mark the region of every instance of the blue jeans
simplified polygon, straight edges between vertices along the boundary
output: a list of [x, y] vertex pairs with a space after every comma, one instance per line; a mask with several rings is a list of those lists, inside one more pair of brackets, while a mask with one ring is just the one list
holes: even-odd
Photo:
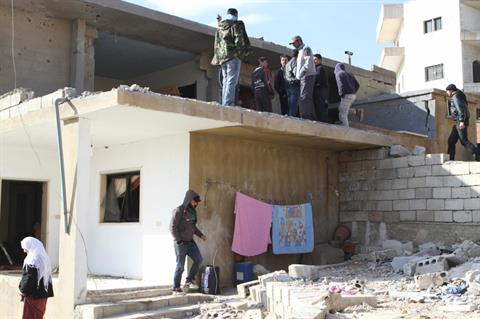
[[184, 242], [181, 244], [174, 243], [175, 252], [176, 256], [176, 267], [174, 277], [174, 288], [179, 288], [181, 283], [181, 278], [184, 270], [185, 260], [187, 255], [192, 259], [193, 263], [185, 282], [193, 282], [203, 260], [203, 259], [196, 243], [193, 240], [189, 242]]
[[222, 75], [223, 80], [222, 87], [222, 105], [227, 106], [231, 106], [235, 105], [236, 89], [239, 79], [241, 64], [241, 60], [237, 58], [234, 58], [226, 62], [221, 65]]
[[287, 84], [288, 107], [288, 115], [291, 116], [298, 117], [298, 102], [300, 95], [300, 85], [292, 85], [288, 83]]

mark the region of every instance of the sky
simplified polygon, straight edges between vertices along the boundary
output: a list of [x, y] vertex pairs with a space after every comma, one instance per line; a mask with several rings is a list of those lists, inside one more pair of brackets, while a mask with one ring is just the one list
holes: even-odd
[[235, 7], [239, 13], [239, 19], [245, 22], [248, 35], [252, 37], [262, 37], [266, 40], [287, 46], [294, 35], [300, 35], [306, 44], [310, 46], [315, 53], [319, 53], [328, 58], [343, 62], [347, 61], [345, 50], [353, 51], [352, 64], [369, 70], [372, 64], [379, 64], [383, 45], [376, 44], [376, 29], [382, 3], [400, 3], [404, 0], [393, 1], [389, 0], [126, 0], [133, 3], [198, 22], [215, 26], [217, 13], [224, 17], [228, 8]]

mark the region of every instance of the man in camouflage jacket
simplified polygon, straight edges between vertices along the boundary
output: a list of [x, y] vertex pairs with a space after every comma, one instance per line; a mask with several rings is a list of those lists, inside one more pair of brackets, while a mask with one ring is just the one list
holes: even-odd
[[217, 16], [218, 24], [215, 37], [214, 54], [211, 64], [221, 66], [223, 82], [222, 85], [222, 105], [227, 106], [235, 105], [236, 88], [238, 83], [241, 65], [241, 61], [244, 60], [251, 53], [250, 42], [246, 32], [244, 23], [238, 19], [238, 11], [233, 8], [228, 9], [226, 19], [222, 20], [220, 16]]

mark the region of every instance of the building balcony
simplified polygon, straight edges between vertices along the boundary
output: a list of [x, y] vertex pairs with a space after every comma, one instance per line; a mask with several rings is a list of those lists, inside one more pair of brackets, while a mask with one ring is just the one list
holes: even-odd
[[383, 4], [378, 22], [377, 27], [376, 37], [377, 43], [392, 43], [396, 40], [401, 29], [402, 24], [403, 20], [403, 4]]
[[396, 72], [398, 72], [399, 69], [403, 61], [405, 53], [405, 51], [404, 47], [388, 47], [383, 49], [382, 56], [380, 62], [380, 66], [386, 69]]
[[474, 45], [475, 46], [480, 47], [480, 31], [469, 31], [463, 30], [461, 33], [461, 40], [468, 44]]
[[464, 84], [463, 88], [465, 93], [467, 93], [480, 94], [480, 83], [464, 83]]

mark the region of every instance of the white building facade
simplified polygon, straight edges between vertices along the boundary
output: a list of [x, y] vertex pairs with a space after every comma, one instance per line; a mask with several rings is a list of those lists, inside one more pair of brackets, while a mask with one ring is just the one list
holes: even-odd
[[454, 83], [466, 92], [480, 94], [480, 1], [452, 0], [411, 0], [400, 4], [383, 4], [377, 27], [377, 43], [385, 44], [390, 43], [394, 46], [384, 48], [379, 66], [397, 72], [397, 93], [434, 88], [444, 89], [450, 83]]

